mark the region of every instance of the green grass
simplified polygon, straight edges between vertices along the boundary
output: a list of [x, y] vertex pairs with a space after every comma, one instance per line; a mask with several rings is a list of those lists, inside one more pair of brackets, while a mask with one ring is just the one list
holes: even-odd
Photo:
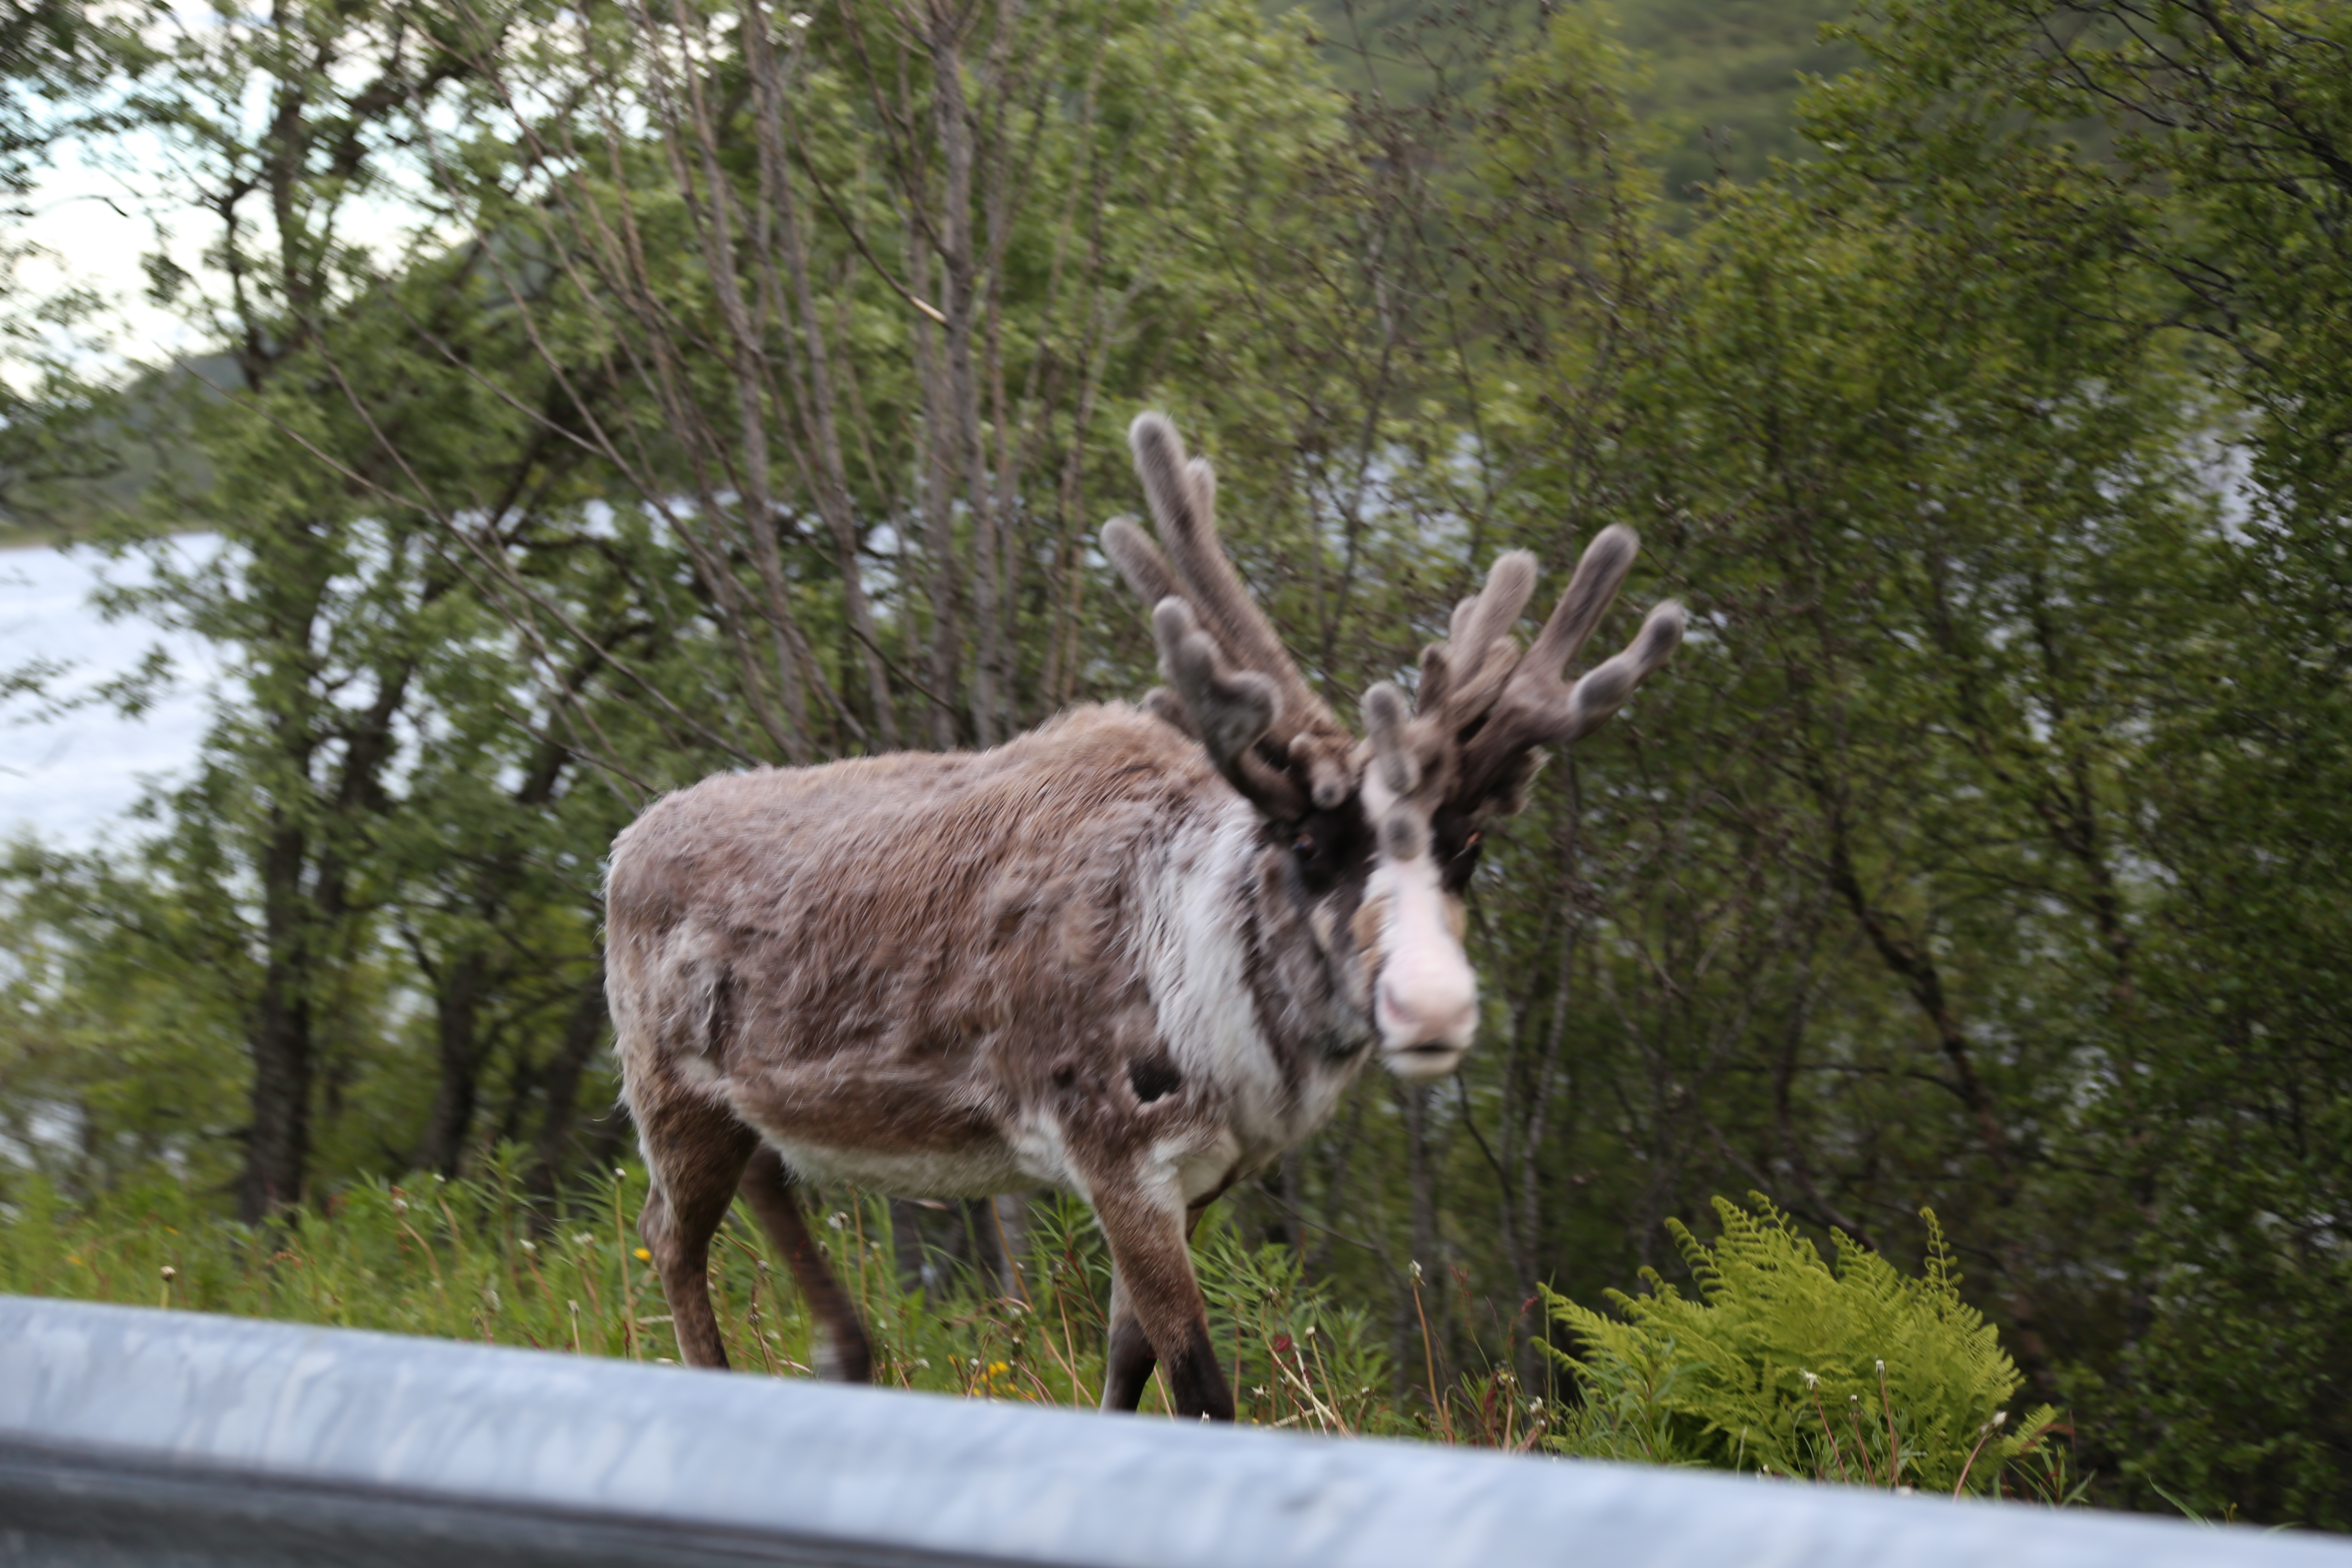
[[[2018, 1382], [1981, 1319], [1960, 1304], [1943, 1258], [1915, 1281], [1842, 1237], [1835, 1271], [1768, 1205], [1760, 1220], [1718, 1202], [1726, 1236], [1714, 1250], [1680, 1231], [1704, 1290], [1687, 1301], [1654, 1276], [1650, 1299], [1617, 1298], [1622, 1323], [1553, 1298], [1553, 1315], [1583, 1343], [1580, 1360], [1557, 1355], [1582, 1398], [1561, 1406], [1518, 1384], [1505, 1358], [1454, 1383], [1441, 1405], [1398, 1391], [1428, 1376], [1442, 1359], [1421, 1344], [1401, 1380], [1364, 1310], [1336, 1302], [1286, 1247], [1247, 1245], [1212, 1211], [1193, 1247], [1215, 1341], [1244, 1422], [1313, 1432], [1417, 1436], [1458, 1445], [1730, 1468], [1891, 1489], [1968, 1489], [2066, 1502], [2076, 1498], [2045, 1410], [2000, 1436], [1990, 1415]], [[186, 1309], [658, 1363], [678, 1360], [669, 1311], [633, 1222], [645, 1195], [643, 1171], [630, 1166], [554, 1204], [529, 1197], [509, 1166], [476, 1181], [364, 1181], [274, 1227], [253, 1229], [221, 1219], [200, 1196], [163, 1179], [77, 1204], [37, 1177], [19, 1174], [0, 1211], [0, 1291]], [[1106, 1250], [1085, 1205], [1066, 1196], [1037, 1201], [1011, 1290], [965, 1270], [937, 1296], [900, 1284], [886, 1202], [845, 1192], [818, 1192], [810, 1218], [869, 1327], [877, 1383], [946, 1394], [1089, 1408], [1099, 1399], [1109, 1270]], [[712, 1297], [731, 1364], [757, 1373], [811, 1376], [815, 1326], [764, 1237], [739, 1208], [719, 1233], [711, 1267]], [[1890, 1451], [1874, 1452], [1875, 1425], [1847, 1430], [1826, 1412], [1816, 1381], [1845, 1416], [1846, 1383], [1874, 1394]], [[1143, 1410], [1168, 1413], [1156, 1378]]]
[[[633, 1223], [644, 1195], [643, 1171], [630, 1167], [555, 1205], [531, 1202], [507, 1171], [474, 1181], [362, 1182], [277, 1228], [251, 1229], [223, 1220], [179, 1186], [159, 1182], [76, 1205], [39, 1179], [19, 1178], [0, 1216], [0, 1289], [21, 1294], [171, 1307], [664, 1363], [679, 1357], [665, 1300]], [[887, 1204], [843, 1193], [812, 1205], [812, 1221], [869, 1325], [877, 1383], [938, 1393], [1090, 1408], [1099, 1401], [1108, 1262], [1089, 1215], [1073, 1199], [1039, 1202], [1013, 1292], [992, 1290], [968, 1273], [937, 1299], [898, 1281]], [[1448, 1425], [1399, 1411], [1387, 1363], [1361, 1312], [1336, 1307], [1283, 1247], [1247, 1247], [1211, 1216], [1196, 1247], [1216, 1339], [1248, 1421], [1323, 1432], [1414, 1434]], [[739, 1370], [809, 1376], [814, 1325], [765, 1239], [739, 1207], [720, 1232], [712, 1264], [713, 1298], [730, 1361]], [[1528, 1423], [1512, 1414], [1496, 1431], [1524, 1442]], [[1145, 1411], [1167, 1409], [1155, 1379]]]

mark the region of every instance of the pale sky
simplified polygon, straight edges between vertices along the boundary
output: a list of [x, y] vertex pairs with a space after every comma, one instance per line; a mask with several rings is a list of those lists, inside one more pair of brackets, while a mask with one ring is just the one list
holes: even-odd
[[[108, 304], [109, 362], [155, 363], [175, 353], [199, 353], [215, 345], [175, 312], [149, 302], [142, 258], [158, 248], [158, 235], [150, 204], [158, 205], [173, 231], [168, 247], [173, 261], [193, 276], [202, 274], [204, 247], [217, 225], [209, 214], [170, 210], [175, 194], [163, 187], [171, 166], [161, 143], [142, 132], [120, 138], [109, 150], [112, 158], [131, 160], [128, 173], [105, 165], [92, 150], [70, 142], [58, 146], [24, 204], [33, 216], [18, 234], [48, 254], [31, 258], [19, 270], [16, 280], [26, 297], [42, 297], [67, 284], [97, 291]], [[346, 201], [336, 219], [341, 238], [378, 247], [393, 246], [416, 214], [384, 199]]]

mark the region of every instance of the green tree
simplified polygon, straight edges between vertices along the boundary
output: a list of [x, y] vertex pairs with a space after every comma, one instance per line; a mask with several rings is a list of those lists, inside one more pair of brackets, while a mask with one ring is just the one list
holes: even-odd
[[[553, 806], [571, 779], [571, 753], [509, 727], [487, 749], [461, 703], [508, 700], [499, 677], [517, 668], [502, 626], [484, 620], [464, 556], [433, 527], [437, 514], [467, 507], [470, 527], [501, 539], [582, 500], [564, 487], [563, 447], [482, 390], [465, 360], [513, 350], [513, 325], [481, 310], [479, 248], [450, 253], [415, 206], [403, 139], [465, 71], [405, 8], [288, 6], [268, 16], [179, 32], [126, 100], [170, 158], [126, 172], [162, 233], [201, 225], [208, 267], [194, 276], [158, 266], [159, 291], [226, 345], [225, 355], [151, 376], [145, 401], [173, 417], [151, 440], [200, 454], [144, 493], [121, 526], [133, 542], [198, 525], [216, 534], [220, 548], [195, 560], [156, 549], [152, 586], [115, 595], [114, 605], [200, 635], [224, 648], [226, 682], [197, 781], [161, 803], [168, 842], [208, 847], [178, 884], [229, 952], [239, 996], [248, 1100], [237, 1208], [250, 1221], [300, 1198], [316, 1161], [320, 1111], [343, 1109], [354, 1080], [383, 1080], [358, 1152], [335, 1151], [343, 1170], [377, 1164], [386, 1150], [446, 1165], [467, 1137], [488, 1020], [476, 993], [491, 949], [531, 952], [517, 984], [578, 991], [587, 962], [576, 918], [550, 952], [529, 947], [549, 904], [523, 868], [569, 821]], [[383, 945], [395, 929], [407, 931], [439, 1025], [424, 1079], [442, 1085], [419, 1147], [398, 1050], [367, 1036], [348, 1006], [355, 977], [389, 973]], [[362, 243], [352, 229], [404, 211], [404, 227], [381, 247]], [[522, 777], [487, 794], [465, 769], [496, 779], [510, 764]], [[436, 360], [412, 352], [420, 331], [449, 351]], [[543, 996], [514, 1013], [576, 1012]], [[470, 910], [454, 925], [419, 910]]]
[[[72, 522], [68, 502], [75, 489], [112, 470], [116, 453], [96, 432], [105, 416], [113, 415], [111, 390], [85, 363], [100, 339], [100, 301], [91, 290], [69, 284], [36, 297], [22, 279], [26, 264], [51, 258], [26, 203], [36, 174], [59, 142], [118, 130], [121, 117], [109, 111], [100, 85], [142, 65], [147, 53], [140, 34], [153, 11], [147, 4], [93, 7], [74, 0], [32, 0], [0, 14], [0, 542], [21, 531], [37, 536]], [[16, 682], [0, 671], [0, 689]]]
[[1824, 102], [1825, 131], [1901, 199], [2008, 225], [2020, 257], [2050, 255], [2095, 235], [2136, 273], [2097, 309], [2124, 330], [2195, 337], [2215, 434], [2198, 455], [2225, 487], [2219, 556], [2190, 594], [2184, 678], [2148, 719], [2128, 851], [2143, 864], [2134, 1045], [2095, 1102], [2105, 1164], [2129, 1188], [2136, 1231], [2129, 1295], [2105, 1342], [2084, 1345], [2072, 1384], [2129, 1479], [2160, 1485], [2192, 1509], [2341, 1525], [2352, 1521], [2352, 1429], [2345, 1421], [2352, 1348], [2342, 1329], [2347, 1257], [2338, 1233], [2352, 1175], [2343, 1134], [2352, 1087], [2341, 996], [2347, 725], [2344, 521], [2352, 505], [2352, 332], [2338, 308], [2352, 282], [2352, 85], [2341, 66], [2352, 27], [2340, 6], [2252, 9], [2195, 3], [2139, 8], [1969, 3], [1887, 7], [1864, 39], [1880, 68]]
[[242, 1026], [250, 968], [230, 932], [185, 875], [203, 847], [182, 839], [130, 866], [96, 855], [68, 856], [16, 844], [5, 863], [5, 903], [0, 905], [0, 950], [7, 955], [6, 979], [0, 985], [0, 1119], [12, 1161], [75, 1193], [97, 1194], [164, 1165], [202, 1189], [218, 1189], [233, 1181], [237, 1165], [232, 1134], [243, 1107]]
[[[455, 1172], [497, 1138], [538, 1144], [542, 1178], [565, 1162], [597, 1077], [596, 859], [646, 798], [718, 768], [997, 740], [1066, 701], [1148, 685], [1142, 623], [1088, 543], [1130, 488], [1116, 432], [1139, 404], [1171, 408], [1215, 460], [1243, 569], [1335, 705], [1403, 670], [1496, 551], [1527, 546], [1556, 572], [1606, 522], [1643, 531], [1643, 598], [1686, 595], [1691, 642], [1600, 746], [1557, 761], [1489, 850], [1471, 897], [1487, 1046], [1434, 1094], [1366, 1080], [1328, 1136], [1232, 1199], [1238, 1242], [1283, 1241], [1317, 1289], [1386, 1306], [1394, 1393], [1503, 1362], [1539, 1383], [1545, 1285], [1583, 1298], [1679, 1267], [1667, 1221], [1723, 1191], [1759, 1190], [1795, 1222], [1907, 1262], [1931, 1204], [2035, 1398], [2070, 1400], [2110, 1498], [2328, 1523], [2346, 1520], [2344, 858], [2347, 112], [2336, 13], [1929, 0], [1882, 7], [1834, 47], [1865, 64], [1803, 108], [1818, 157], [1675, 213], [1654, 170], [1683, 128], [1643, 118], [1637, 65], [1601, 17], [1475, 10], [1403, 28], [1414, 93], [1328, 91], [1298, 33], [1244, 5], [1091, 1], [1054, 10], [514, 11], [502, 36], [436, 7], [288, 8], [187, 39], [138, 93], [184, 154], [219, 269], [180, 284], [233, 363], [173, 409], [198, 453], [142, 515], [218, 528], [226, 553], [140, 603], [224, 642], [237, 674], [202, 771], [135, 858], [19, 861], [5, 1090], [13, 1130], [100, 1129], [56, 1173], [95, 1185], [162, 1150], [212, 1171], [226, 1099], [255, 1099], [247, 1212], [313, 1184], [415, 1163]], [[898, 1233], [994, 1266], [990, 1219], [901, 1211]], [[119, 1060], [186, 1089], [184, 1114], [107, 1078]], [[415, 243], [360, 247], [351, 225], [398, 207]]]

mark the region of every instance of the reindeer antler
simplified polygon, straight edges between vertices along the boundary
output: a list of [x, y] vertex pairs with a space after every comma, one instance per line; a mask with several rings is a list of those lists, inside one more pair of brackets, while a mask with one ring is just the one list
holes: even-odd
[[1453, 615], [1447, 640], [1424, 648], [1418, 711], [1451, 735], [1483, 716], [1497, 697], [1517, 661], [1517, 650], [1507, 635], [1532, 595], [1538, 569], [1533, 554], [1520, 550], [1497, 557], [1479, 595], [1461, 600]]
[[[1417, 707], [1409, 719], [1402, 692], [1390, 682], [1378, 682], [1366, 691], [1363, 709], [1374, 762], [1390, 794], [1402, 799], [1426, 784], [1451, 794], [1461, 739], [1494, 705], [1517, 660], [1517, 648], [1507, 634], [1532, 594], [1538, 566], [1530, 552], [1511, 551], [1496, 560], [1480, 594], [1462, 600], [1454, 612], [1447, 639], [1423, 648]], [[1412, 844], [1402, 841], [1394, 847], [1405, 858]], [[1404, 814], [1426, 826], [1425, 815]]]
[[[1417, 707], [1408, 718], [1402, 692], [1382, 682], [1365, 694], [1370, 759], [1391, 796], [1429, 795], [1421, 805], [1390, 814], [1420, 822], [1438, 796], [1475, 803], [1519, 792], [1534, 770], [1533, 749], [1576, 740], [1606, 721], [1671, 654], [1685, 630], [1682, 606], [1669, 600], [1654, 607], [1630, 647], [1570, 685], [1564, 675], [1613, 602], [1639, 550], [1633, 530], [1615, 524], [1594, 538], [1535, 643], [1522, 658], [1509, 632], [1533, 595], [1538, 563], [1526, 551], [1497, 557], [1481, 591], [1455, 606], [1446, 639], [1424, 649]], [[1160, 415], [1142, 414], [1129, 429], [1137, 465], [1169, 555], [1132, 520], [1114, 519], [1102, 534], [1108, 553], [1152, 611], [1163, 672], [1174, 691], [1154, 690], [1145, 706], [1200, 739], [1222, 773], [1270, 816], [1281, 821], [1340, 803], [1355, 786], [1355, 742], [1307, 684], [1221, 548], [1213, 518], [1214, 474], [1206, 461], [1188, 458], [1175, 427]]]
[[1251, 598], [1222, 547], [1213, 521], [1214, 471], [1204, 459], [1189, 458], [1173, 423], [1157, 413], [1144, 413], [1132, 423], [1129, 438], [1153, 514], [1183, 589], [1215, 641], [1237, 665], [1270, 678], [1283, 699], [1273, 738], [1285, 742], [1302, 730], [1339, 728], [1330, 710], [1306, 684], [1274, 630]]
[[1475, 795], [1491, 789], [1520, 756], [1537, 746], [1570, 742], [1594, 730], [1629, 699], [1635, 689], [1670, 657], [1685, 631], [1685, 611], [1672, 599], [1654, 605], [1631, 645], [1569, 685], [1564, 668], [1578, 656], [1616, 596], [1638, 552], [1638, 537], [1622, 523], [1606, 528], [1588, 545], [1570, 583], [1532, 647], [1510, 669], [1496, 693], [1486, 722], [1465, 744], [1462, 774], [1464, 793]]
[[1297, 783], [1258, 755], [1257, 743], [1281, 718], [1281, 699], [1276, 683], [1261, 672], [1230, 668], [1212, 637], [1199, 625], [1191, 604], [1181, 596], [1168, 595], [1154, 607], [1152, 625], [1163, 668], [1190, 722], [1185, 727], [1196, 733], [1213, 763], [1234, 786], [1271, 818], [1292, 821], [1304, 815], [1305, 792]]
[[[1189, 459], [1173, 424], [1159, 414], [1145, 413], [1130, 427], [1130, 446], [1156, 521], [1174, 565], [1132, 520], [1116, 519], [1103, 531], [1106, 550], [1139, 595], [1154, 606], [1153, 625], [1164, 670], [1186, 710], [1187, 728], [1199, 734], [1222, 772], [1272, 816], [1297, 816], [1306, 797], [1325, 807], [1342, 801], [1352, 786], [1352, 740], [1303, 677], [1246, 590], [1220, 544], [1214, 521], [1215, 475], [1206, 460]], [[1254, 732], [1240, 734], [1263, 710], [1264, 721]], [[1168, 717], [1167, 704], [1146, 702]]]

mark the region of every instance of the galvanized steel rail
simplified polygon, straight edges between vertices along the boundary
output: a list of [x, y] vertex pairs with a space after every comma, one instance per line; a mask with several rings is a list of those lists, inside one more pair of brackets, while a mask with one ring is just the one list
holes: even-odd
[[618, 1565], [774, 1563], [839, 1568], [934, 1568], [946, 1564], [1050, 1564], [1078, 1568], [1528, 1568], [1543, 1564], [1942, 1568], [1946, 1565], [2352, 1568], [2352, 1544], [2343, 1540], [1761, 1482], [1741, 1478], [1458, 1452], [1403, 1443], [1338, 1440], [666, 1369], [571, 1356], [174, 1312], [0, 1297], [0, 1560], [22, 1563]]

